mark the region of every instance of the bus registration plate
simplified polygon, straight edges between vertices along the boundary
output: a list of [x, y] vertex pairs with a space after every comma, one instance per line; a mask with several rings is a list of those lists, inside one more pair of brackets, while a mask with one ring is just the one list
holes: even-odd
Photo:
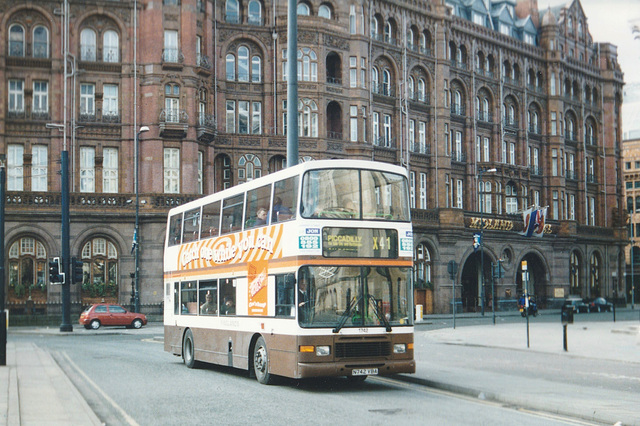
[[369, 369], [353, 369], [352, 372], [352, 376], [356, 376], [373, 375], [378, 375], [378, 369], [376, 368], [371, 368]]

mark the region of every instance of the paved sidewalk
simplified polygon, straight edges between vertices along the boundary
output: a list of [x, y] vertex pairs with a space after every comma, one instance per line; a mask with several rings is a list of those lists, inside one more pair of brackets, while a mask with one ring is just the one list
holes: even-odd
[[[568, 325], [568, 353], [563, 350], [563, 330], [559, 323], [530, 323], [530, 347], [527, 349], [526, 325], [522, 323], [472, 326], [425, 331], [417, 330], [415, 334], [415, 354], [417, 366], [416, 374], [403, 376], [407, 380], [482, 399], [486, 399], [520, 407], [560, 414], [606, 424], [640, 425], [640, 400], [638, 394], [621, 390], [603, 390], [597, 386], [579, 386], [532, 376], [486, 372], [476, 368], [474, 361], [466, 367], [444, 365], [432, 361], [430, 354], [438, 344], [472, 346], [513, 350], [513, 358], [517, 359], [519, 351], [525, 351], [529, 354], [552, 354], [565, 358], [580, 357], [593, 360], [594, 371], [598, 369], [598, 363], [606, 360], [623, 364], [640, 365], [640, 328], [637, 321], [622, 322], [591, 322]], [[621, 388], [625, 380], [640, 381], [640, 377], [626, 377], [620, 376]]]
[[43, 425], [98, 425], [102, 424], [79, 392], [47, 351], [41, 349], [32, 342], [12, 342], [9, 337], [7, 344], [7, 366], [0, 366], [0, 425], [16, 426]]

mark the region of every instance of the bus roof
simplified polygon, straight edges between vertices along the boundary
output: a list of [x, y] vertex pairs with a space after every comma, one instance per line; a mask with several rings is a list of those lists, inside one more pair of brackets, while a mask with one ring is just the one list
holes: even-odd
[[173, 208], [169, 212], [169, 216], [192, 209], [192, 207], [246, 192], [250, 188], [276, 182], [291, 176], [301, 175], [305, 172], [309, 170], [333, 168], [358, 169], [384, 171], [399, 174], [407, 177], [407, 172], [406, 168], [388, 163], [365, 160], [332, 159], [330, 160], [320, 160], [303, 162], [296, 165], [261, 177], [203, 197]]

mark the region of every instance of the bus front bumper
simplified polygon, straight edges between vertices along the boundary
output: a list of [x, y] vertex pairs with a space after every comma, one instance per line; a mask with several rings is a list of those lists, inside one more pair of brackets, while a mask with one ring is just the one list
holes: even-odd
[[369, 375], [378, 375], [382, 376], [391, 375], [402, 373], [415, 373], [416, 367], [415, 360], [412, 359], [408, 360], [393, 360], [371, 361], [364, 361], [360, 362], [353, 360], [342, 362], [320, 363], [298, 363], [298, 371], [297, 378], [340, 376]]

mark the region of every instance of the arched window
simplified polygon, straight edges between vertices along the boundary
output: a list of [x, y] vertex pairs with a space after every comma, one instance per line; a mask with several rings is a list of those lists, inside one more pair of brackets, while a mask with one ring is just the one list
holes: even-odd
[[298, 76], [299, 80], [306, 81], [310, 81], [317, 82], [317, 56], [315, 52], [311, 49], [306, 47], [298, 50]]
[[407, 84], [408, 82], [408, 89], [407, 87], [408, 93], [408, 95], [409, 99], [415, 99], [416, 95], [415, 90], [414, 80], [413, 76], [409, 76], [408, 79]]
[[114, 244], [105, 238], [97, 237], [85, 243], [81, 253], [81, 259], [83, 263], [82, 298], [93, 298], [97, 297], [110, 298], [114, 301], [118, 300], [119, 279], [118, 268], [118, 252]]
[[233, 54], [229, 53], [226, 57], [226, 79], [229, 81], [234, 81], [235, 79], [235, 57]]
[[492, 186], [490, 181], [480, 181], [478, 184], [479, 204], [480, 202], [479, 211], [485, 213], [492, 213], [491, 196]]
[[454, 94], [454, 103], [458, 109], [462, 107], [462, 94], [460, 90], [456, 90], [456, 91]]
[[43, 299], [46, 301], [47, 287], [47, 254], [43, 244], [33, 237], [22, 237], [11, 244], [8, 254], [9, 278], [9, 295], [12, 295], [19, 299], [26, 299], [30, 297], [34, 300]]
[[570, 256], [570, 294], [575, 294], [580, 295], [580, 267], [579, 260], [578, 256], [576, 252], [572, 252]]
[[318, 137], [318, 108], [316, 103], [310, 99], [303, 98], [298, 102], [299, 120], [299, 136], [306, 137]]
[[506, 214], [514, 214], [518, 211], [517, 191], [516, 187], [513, 182], [509, 182], [506, 186]]
[[103, 61], [106, 62], [115, 63], [119, 62], [119, 37], [117, 33], [113, 30], [109, 30], [104, 33], [103, 38]]
[[377, 16], [373, 16], [371, 24], [371, 33], [374, 39], [379, 39], [379, 30], [380, 26], [379, 21]]
[[422, 102], [426, 102], [426, 95], [427, 97], [426, 90], [426, 84], [424, 79], [422, 78], [421, 77], [418, 81], [418, 100]]
[[238, 67], [237, 80], [241, 82], [249, 82], [249, 49], [245, 46], [240, 46], [238, 49]]
[[9, 28], [9, 56], [25, 56], [25, 35], [23, 27], [19, 25], [15, 24]]
[[392, 25], [390, 21], [385, 22], [384, 31], [384, 41], [391, 44], [393, 35], [393, 30]]
[[539, 120], [538, 113], [537, 111], [533, 111], [531, 117], [531, 125], [532, 131], [537, 132], [535, 133], [540, 133], [539, 128]]
[[261, 163], [260, 158], [252, 154], [245, 154], [239, 159], [238, 166], [238, 176], [239, 182], [248, 181], [262, 177]]
[[386, 96], [391, 96], [391, 90], [390, 92], [391, 86], [391, 77], [390, 72], [386, 67], [383, 71], [383, 90], [382, 94]]
[[591, 256], [590, 261], [589, 281], [590, 287], [590, 297], [600, 297], [600, 271], [599, 258], [594, 252]]
[[371, 71], [371, 83], [372, 89], [374, 93], [378, 93], [380, 92], [379, 83], [379, 73], [377, 68], [373, 67]]
[[174, 122], [176, 123], [180, 121], [180, 109], [179, 102], [180, 90], [180, 86], [176, 84], [165, 84], [165, 120], [168, 122]]
[[456, 61], [458, 65], [459, 66], [464, 64], [465, 63], [464, 58], [464, 53], [462, 47], [460, 47], [460, 48], [456, 50]]
[[259, 83], [261, 80], [261, 60], [260, 56], [255, 55], [252, 57], [251, 66], [251, 81], [255, 83]]
[[84, 28], [81, 33], [81, 60], [86, 61], [96, 61], [96, 33], [92, 29]]
[[321, 4], [318, 10], [318, 16], [322, 18], [329, 19], [331, 19], [331, 9], [328, 5], [324, 4]]
[[410, 49], [413, 49], [414, 43], [414, 33], [412, 28], [408, 28], [406, 35], [406, 40], [407, 44]]
[[43, 26], [39, 26], [34, 27], [33, 34], [33, 57], [40, 58], [49, 58], [49, 39], [48, 30]]
[[432, 288], [431, 281], [431, 267], [432, 265], [430, 253], [425, 244], [421, 243], [416, 247], [414, 255], [415, 278], [416, 288], [422, 289], [427, 288]]
[[239, 5], [237, 0], [227, 0], [225, 6], [225, 21], [229, 23], [239, 23]]
[[299, 3], [297, 7], [297, 15], [304, 16], [309, 16], [310, 14], [310, 10], [309, 6], [305, 3]]
[[248, 23], [252, 25], [262, 25], [261, 3], [257, 0], [250, 0], [248, 7]]
[[566, 135], [567, 139], [571, 140], [575, 140], [574, 123], [573, 119], [571, 117], [567, 117], [565, 125], [566, 127]]

